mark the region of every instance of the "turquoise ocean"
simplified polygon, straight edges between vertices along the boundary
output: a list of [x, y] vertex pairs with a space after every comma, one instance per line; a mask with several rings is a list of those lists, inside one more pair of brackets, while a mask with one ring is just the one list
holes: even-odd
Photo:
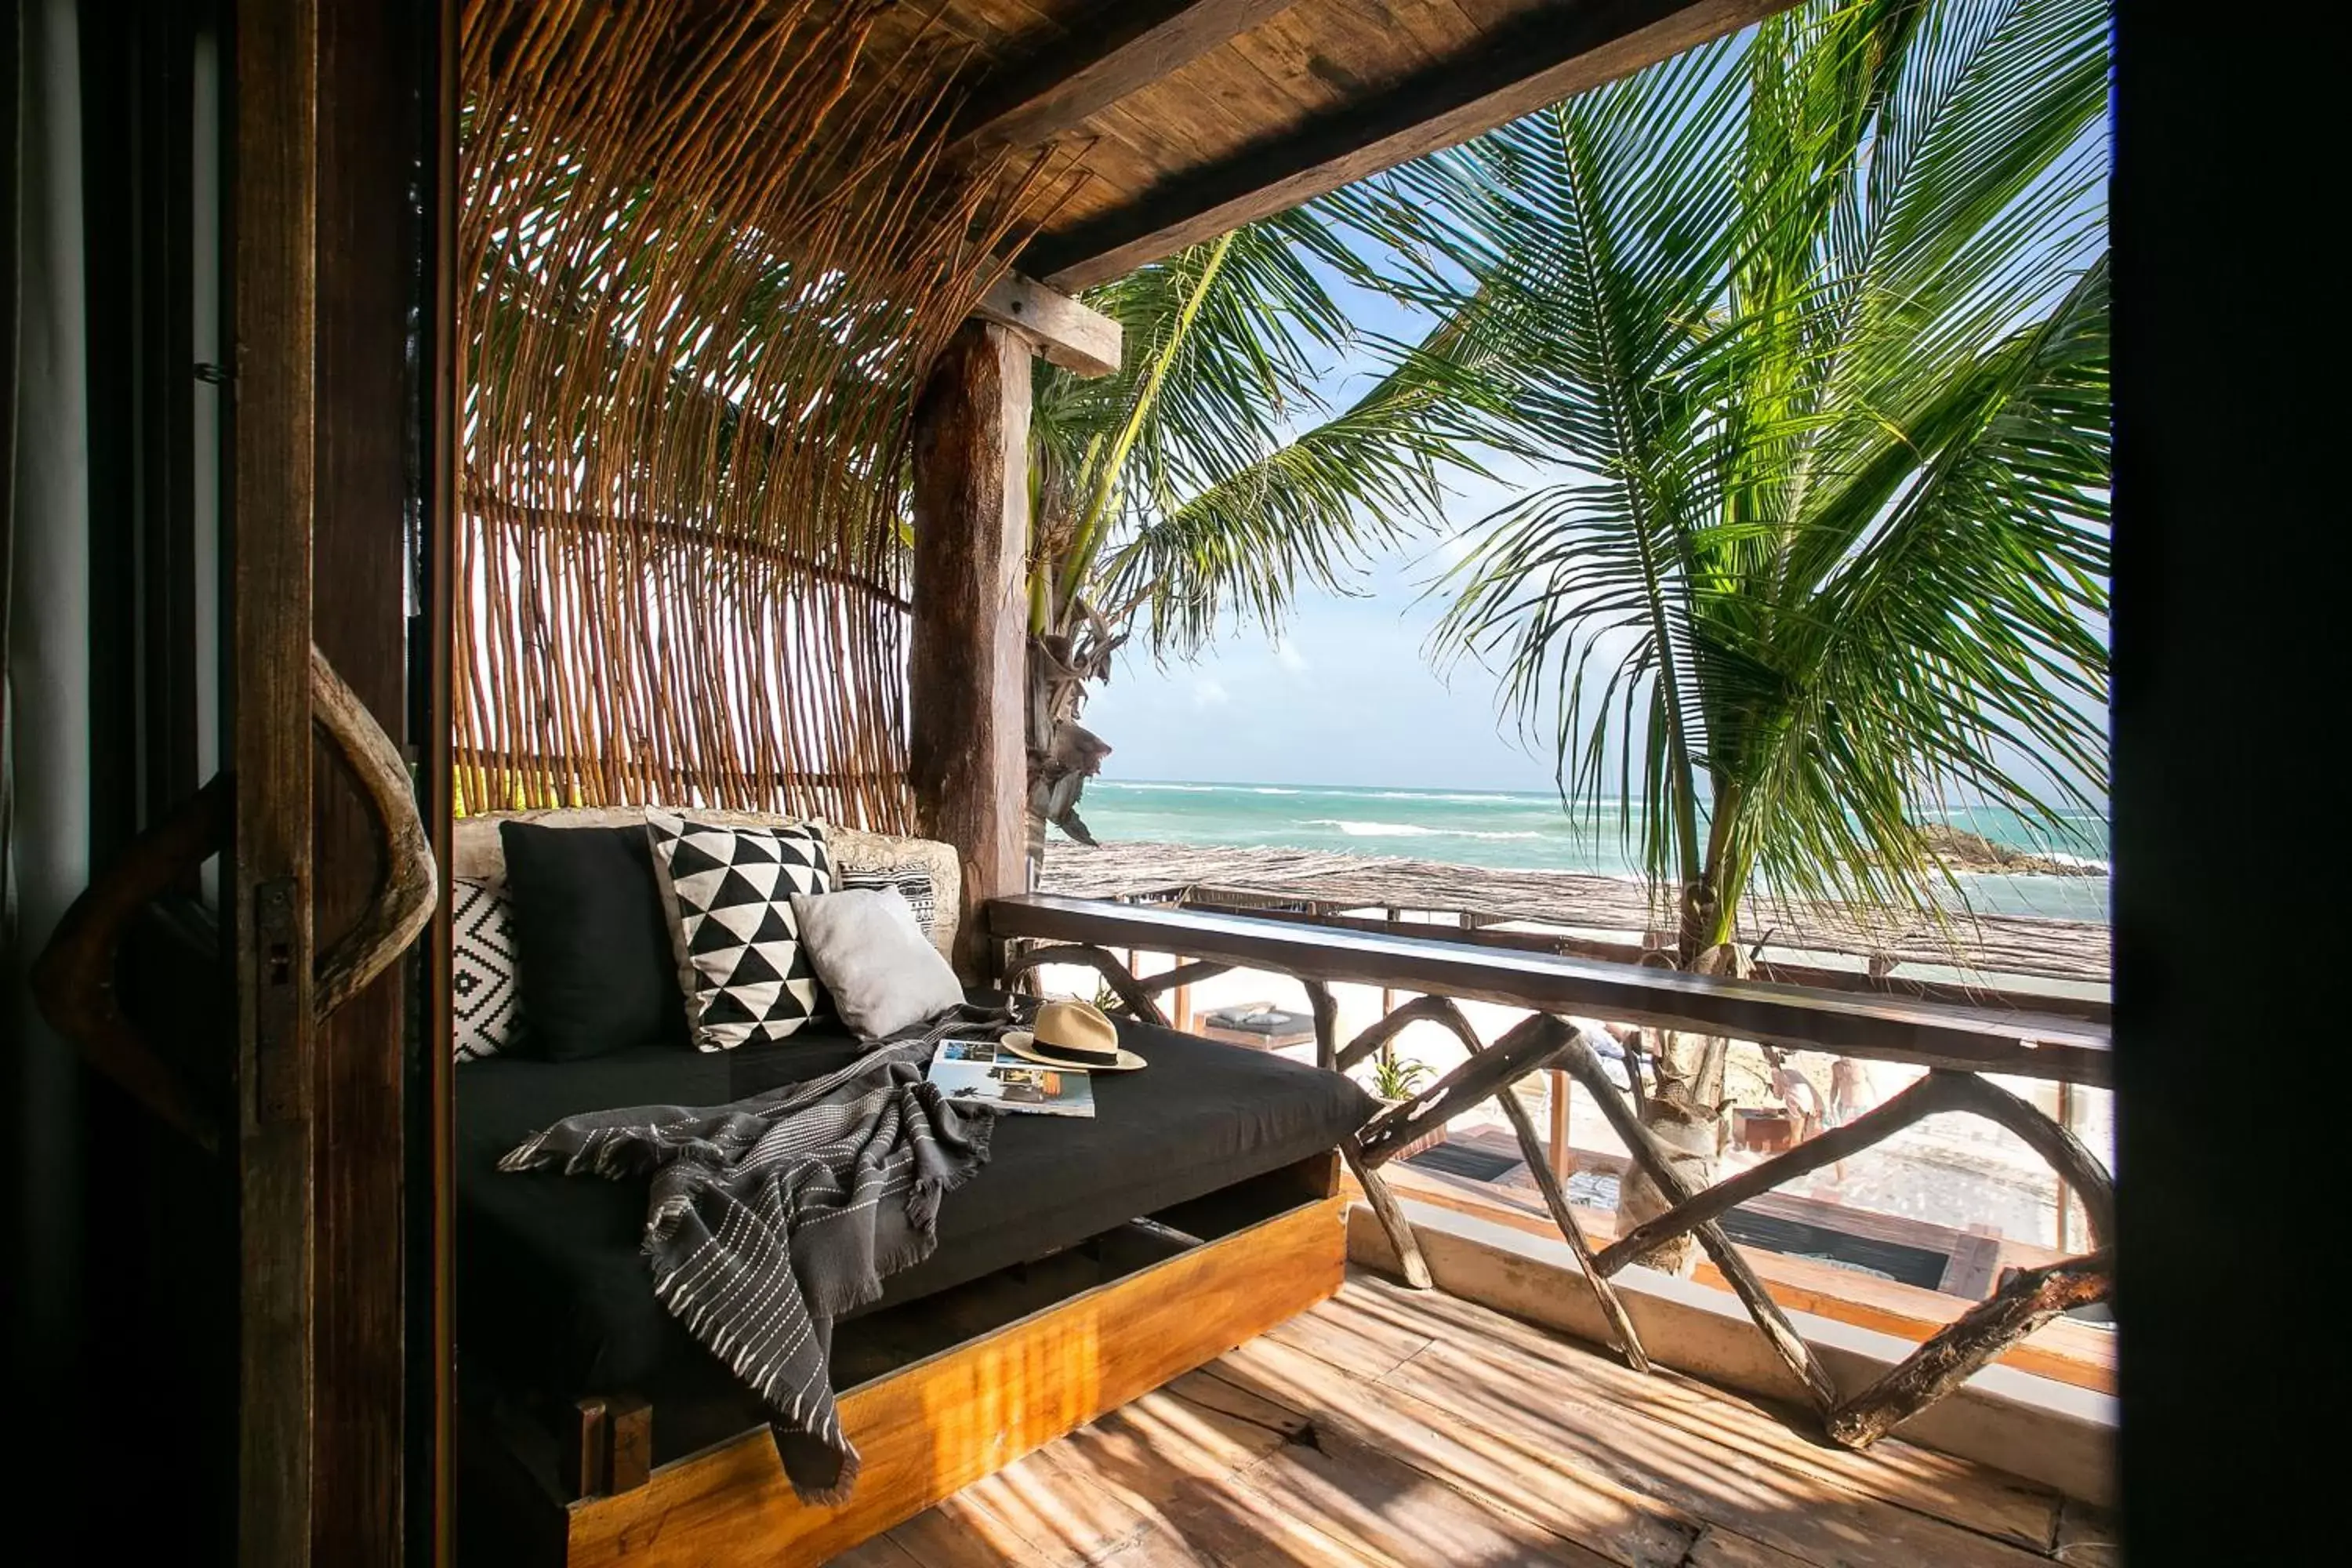
[[[1143, 781], [1097, 778], [1088, 784], [1079, 812], [1098, 839], [1237, 847], [1265, 846], [1409, 858], [1498, 868], [1554, 869], [1632, 877], [1637, 868], [1612, 805], [1598, 821], [1566, 814], [1557, 795], [1546, 793]], [[2097, 815], [2069, 815], [2064, 837], [2056, 839], [2010, 814], [1978, 806], [1922, 814], [2017, 849], [2077, 860], [2099, 874], [2076, 877], [1968, 875], [1958, 880], [1974, 910], [2101, 921], [2108, 919], [2107, 824]]]

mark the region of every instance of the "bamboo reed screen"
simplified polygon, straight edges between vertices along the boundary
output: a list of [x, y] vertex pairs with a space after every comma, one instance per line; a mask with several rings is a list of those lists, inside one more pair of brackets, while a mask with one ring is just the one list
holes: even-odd
[[1004, 241], [1039, 222], [1075, 174], [1040, 161], [950, 166], [943, 159], [944, 82], [957, 63], [940, 41], [888, 61], [868, 58], [869, 5], [654, 0], [468, 0], [463, 24], [460, 251], [466, 389], [455, 588], [457, 772], [462, 811], [561, 805], [696, 804], [810, 815], [884, 830], [908, 831], [904, 684], [906, 476], [909, 413], [920, 372], [996, 276]]

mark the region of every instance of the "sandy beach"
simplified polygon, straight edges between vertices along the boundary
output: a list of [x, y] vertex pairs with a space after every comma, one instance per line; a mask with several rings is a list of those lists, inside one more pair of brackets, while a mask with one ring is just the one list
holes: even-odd
[[[1486, 929], [1639, 938], [1649, 915], [1641, 887], [1629, 878], [1559, 868], [1467, 868], [1411, 858], [1269, 846], [1209, 847], [1156, 842], [1109, 842], [1096, 849], [1057, 841], [1049, 847], [1043, 889], [1089, 898], [1169, 897], [1189, 887], [1380, 916], [1391, 908], [1422, 909], [1435, 935], [1464, 923], [1452, 910], [1474, 910]], [[2058, 1187], [2045, 1163], [2012, 1133], [1969, 1117], [1945, 1115], [1917, 1124], [1865, 1154], [1785, 1189], [1794, 1194], [1957, 1229], [1989, 1226], [2009, 1239], [2043, 1247], [2059, 1245]], [[2105, 924], [2026, 914], [1997, 914], [1938, 930], [1923, 922], [1863, 922], [1818, 908], [1773, 910], [1771, 952], [1860, 973], [1873, 951], [1900, 960], [1902, 974], [1991, 983], [2027, 992], [2102, 999], [2107, 987], [2107, 934]], [[1223, 1008], [1266, 1004], [1305, 1014], [1307, 995], [1296, 979], [1239, 969], [1192, 986], [1185, 1003], [1192, 1017]], [[1519, 1086], [1540, 1128], [1551, 1125], [1550, 1096], [1566, 1091], [1572, 1149], [1622, 1158], [1626, 1152], [1587, 1094], [1546, 1073]], [[2112, 1162], [2112, 1095], [2076, 1088], [2063, 1109], [2080, 1137]], [[1779, 1106], [1760, 1049], [1735, 1045], [1726, 1090], [1738, 1106]], [[1425, 1064], [1433, 1079], [1465, 1059], [1461, 1045], [1442, 1026], [1415, 1024], [1398, 1038], [1398, 1054]], [[1359, 984], [1333, 985], [1343, 1040], [1369, 1026], [1406, 994]], [[1867, 1104], [1898, 1093], [1924, 1070], [1889, 1062], [1857, 1062]], [[1527, 1016], [1526, 1010], [1466, 1001], [1463, 1009], [1483, 1038], [1493, 1040]], [[1039, 979], [1047, 994], [1094, 996], [1097, 978], [1084, 968], [1050, 968]], [[1832, 1057], [1800, 1051], [1787, 1059], [1829, 1105]], [[2057, 1084], [2002, 1078], [1996, 1081], [2056, 1117], [2062, 1110]], [[1508, 1127], [1491, 1103], [1455, 1122], [1456, 1132]], [[1578, 1199], [1608, 1207], [1614, 1185], [1587, 1180]], [[1170, 955], [1135, 953], [1141, 973], [1173, 966]], [[1297, 1046], [1286, 1053], [1311, 1061], [1312, 1047]], [[1734, 1167], [1753, 1158], [1734, 1150], [1726, 1159]]]

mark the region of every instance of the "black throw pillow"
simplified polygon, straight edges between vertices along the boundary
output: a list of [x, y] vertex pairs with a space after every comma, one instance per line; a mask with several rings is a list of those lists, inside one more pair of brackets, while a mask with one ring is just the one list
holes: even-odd
[[556, 1060], [576, 1060], [649, 1044], [687, 1045], [687, 1026], [673, 949], [655, 878], [646, 835], [642, 826], [557, 828], [509, 821], [499, 826], [519, 956], [521, 1011], [533, 1020], [527, 1052]]

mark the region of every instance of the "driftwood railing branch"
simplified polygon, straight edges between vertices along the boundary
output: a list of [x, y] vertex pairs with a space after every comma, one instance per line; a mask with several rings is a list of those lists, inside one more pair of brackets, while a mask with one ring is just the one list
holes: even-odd
[[[1536, 1182], [1548, 1210], [1570, 1247], [1609, 1324], [1613, 1345], [1635, 1371], [1649, 1371], [1649, 1360], [1627, 1310], [1598, 1262], [1527, 1109], [1511, 1084], [1506, 1083], [1495, 1096], [1511, 1124], [1524, 1161]], [[1365, 1034], [1371, 1035], [1402, 1015], [1411, 1013], [1450, 1029], [1474, 1058], [1488, 1050], [1457, 1005], [1450, 997], [1426, 996], [1403, 1004]], [[1536, 1015], [1528, 1025], [1559, 1026], [1548, 1015]]]
[[1342, 1142], [1341, 1152], [1349, 1169], [1365, 1193], [1369, 1205], [1398, 1256], [1401, 1272], [1408, 1285], [1416, 1289], [1431, 1289], [1434, 1281], [1409, 1220], [1375, 1164], [1367, 1163], [1359, 1138], [1351, 1137]]
[[1164, 992], [1205, 981], [1230, 971], [1232, 964], [1210, 961], [1196, 961], [1148, 975], [1138, 976], [1112, 952], [1090, 943], [1069, 943], [1048, 948], [1032, 948], [1010, 960], [1001, 978], [1008, 989], [1040, 967], [1054, 964], [1083, 965], [1097, 971], [1134, 1016], [1164, 1025], [1169, 1021], [1156, 1000]]
[[1868, 1447], [1912, 1415], [1950, 1394], [2003, 1350], [2067, 1310], [2108, 1300], [2112, 1288], [2113, 1251], [2104, 1247], [2096, 1253], [2014, 1273], [1989, 1300], [1976, 1305], [1860, 1393], [1838, 1405], [1826, 1424], [1832, 1441], [1854, 1449]]
[[2103, 1247], [2111, 1244], [2115, 1234], [2115, 1204], [2112, 1177], [2102, 1162], [2069, 1131], [2029, 1103], [1987, 1079], [1974, 1075], [1953, 1075], [1958, 1079], [1963, 1103], [1958, 1108], [1990, 1120], [2011, 1131], [2050, 1164], [2084, 1208], [2095, 1243]]
[[[1774, 1351], [1797, 1376], [1825, 1417], [1839, 1399], [1834, 1382], [1719, 1225], [1710, 1219], [1692, 1226], [1702, 1247], [1742, 1302]], [[1679, 1206], [1695, 1196], [1664, 1148], [1610, 1082], [1599, 1059], [1580, 1036], [1555, 1018], [1551, 1024], [1570, 1037], [1559, 1058], [1563, 1068], [1591, 1092], [1617, 1134], [1662, 1194]]]
[[1933, 1114], [1959, 1108], [1961, 1075], [1933, 1072], [1901, 1093], [1843, 1126], [1832, 1128], [1771, 1159], [1729, 1176], [1621, 1236], [1599, 1254], [1601, 1269], [1609, 1274], [1748, 1201], [1822, 1166], [1853, 1157], [1890, 1135]]
[[1547, 1067], [1570, 1047], [1573, 1037], [1540, 1013], [1513, 1027], [1484, 1051], [1475, 1054], [1441, 1078], [1436, 1084], [1373, 1115], [1359, 1134], [1368, 1160], [1376, 1166], [1393, 1156], [1394, 1151], [1412, 1142], [1481, 1103], [1522, 1077]]
[[[1833, 1442], [1866, 1447], [2059, 1314], [2107, 1298], [2113, 1284], [2114, 1183], [2099, 1159], [2069, 1131], [2031, 1104], [1979, 1075], [1990, 1070], [2090, 1084], [2108, 1082], [2105, 1029], [2074, 1021], [2011, 1033], [2002, 1016], [1929, 1004], [1895, 1007], [1832, 993], [1641, 969], [1601, 974], [1579, 960], [1468, 951], [1446, 942], [1180, 910], [1134, 907], [1034, 895], [989, 906], [991, 934], [1013, 942], [1058, 938], [1065, 945], [1032, 949], [1014, 961], [1014, 974], [1054, 963], [1086, 963], [1138, 996], [1235, 964], [1289, 973], [1304, 984], [1316, 1020], [1318, 1060], [1343, 1069], [1360, 1065], [1418, 1022], [1444, 1027], [1463, 1043], [1467, 1058], [1427, 1089], [1377, 1111], [1341, 1149], [1410, 1285], [1430, 1288], [1430, 1267], [1381, 1167], [1456, 1116], [1492, 1098], [1499, 1103], [1548, 1209], [1599, 1301], [1617, 1347], [1637, 1369], [1649, 1363], [1611, 1277], [1665, 1243], [1694, 1236], [1807, 1394]], [[1950, 1111], [1979, 1115], [2009, 1130], [2041, 1155], [2084, 1205], [2097, 1251], [2018, 1274], [1864, 1390], [1845, 1395], [1717, 1222], [1732, 1209], [1816, 1168], [1858, 1154], [1927, 1117]], [[1926, 1066], [1928, 1075], [1891, 1100], [1769, 1160], [1695, 1192], [1580, 1031], [1559, 1015], [1570, 1011]], [[1594, 1252], [1513, 1085], [1548, 1068], [1581, 1084], [1671, 1207]], [[1332, 982], [1423, 990], [1341, 1046]], [[1530, 1015], [1490, 1045], [1480, 1041], [1454, 996], [1528, 1007]], [[1107, 946], [1196, 955], [1195, 962], [1138, 982], [1118, 966]]]
[[1171, 989], [1189, 986], [1215, 977], [1230, 971], [1232, 965], [1216, 962], [1196, 961], [1143, 977], [1140, 982], [1146, 989], [1156, 995]]
[[1339, 1047], [1337, 1041], [1338, 1012], [1337, 1002], [1327, 985], [1319, 980], [1307, 979], [1302, 984], [1307, 994], [1315, 1026], [1318, 1066], [1328, 1070], [1336, 1070]]
[[1427, 994], [1407, 1001], [1362, 1031], [1338, 1053], [1335, 1065], [1339, 1071], [1350, 1068], [1375, 1054], [1414, 1023], [1426, 1021], [1442, 1025], [1464, 1039], [1468, 1048], [1477, 1049], [1475, 1036], [1452, 997]]
[[1076, 965], [1092, 968], [1101, 975], [1133, 1017], [1164, 1026], [1169, 1022], [1146, 984], [1138, 980], [1116, 955], [1101, 948], [1087, 944], [1071, 944], [1033, 949], [1011, 960], [1002, 976], [1004, 986], [1010, 990], [1036, 969], [1050, 965]]

